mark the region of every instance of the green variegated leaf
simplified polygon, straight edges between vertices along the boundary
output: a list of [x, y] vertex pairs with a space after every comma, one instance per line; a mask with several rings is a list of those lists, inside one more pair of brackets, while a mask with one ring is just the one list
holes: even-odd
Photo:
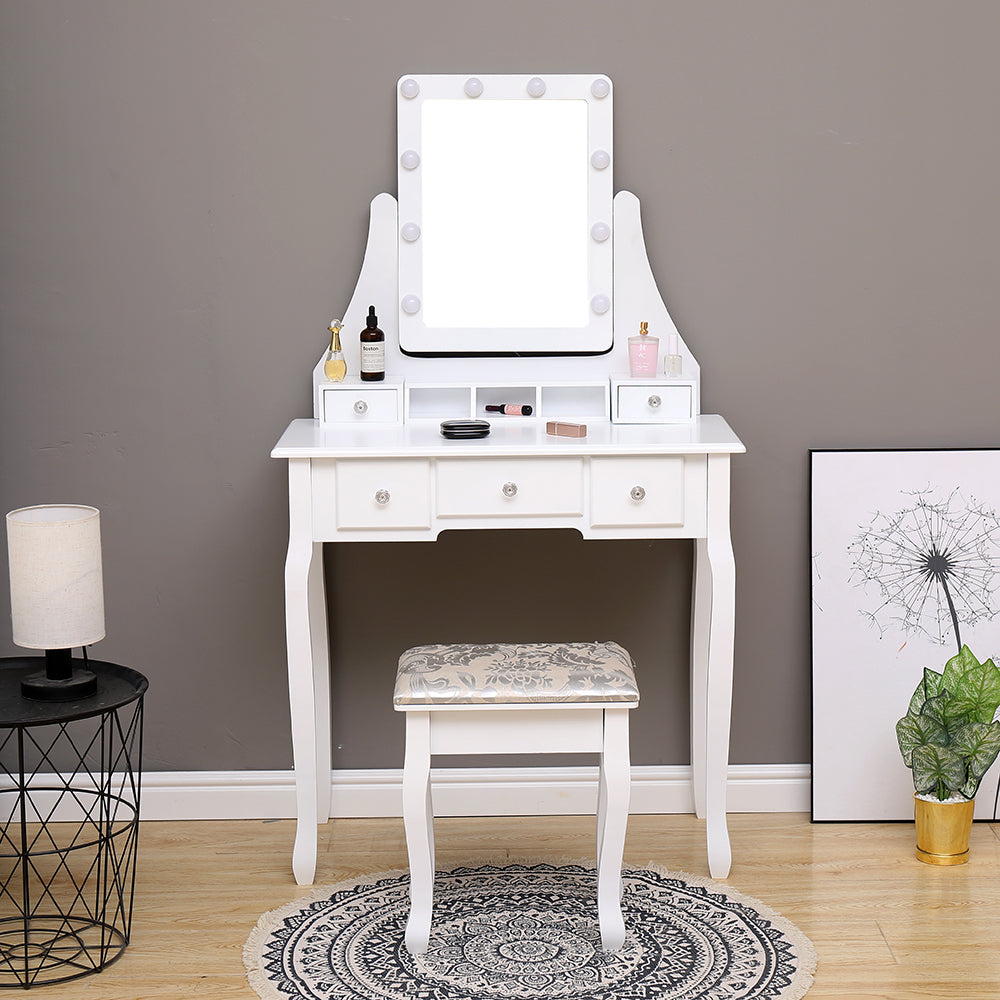
[[951, 694], [956, 717], [962, 714], [968, 716], [969, 720], [984, 723], [992, 722], [1000, 704], [1000, 672], [991, 659], [980, 664], [967, 646], [963, 646], [960, 653], [947, 662], [943, 676], [943, 685]]
[[[982, 778], [1000, 753], [1000, 722], [994, 722], [988, 725], [978, 722], [974, 722], [960, 729], [955, 736], [948, 748], [958, 754], [965, 760], [967, 767], [967, 781], [961, 792], [968, 798], [974, 797]], [[965, 790], [971, 787], [971, 793]]]
[[944, 712], [945, 702], [948, 696], [948, 691], [943, 691], [938, 694], [929, 698], [923, 703], [919, 714], [924, 717], [932, 719], [944, 727]]
[[944, 727], [949, 735], [943, 742], [947, 743], [953, 733], [973, 720], [970, 717], [967, 704], [963, 702], [959, 703], [954, 700], [949, 690], [945, 688], [938, 694], [926, 701], [921, 710], [921, 715], [932, 719]]
[[952, 657], [946, 662], [944, 674], [949, 675], [953, 680], [956, 676], [965, 674], [979, 665], [979, 662], [967, 645], [963, 644], [958, 654]]
[[899, 746], [906, 767], [912, 766], [912, 753], [918, 747], [936, 744], [941, 745], [947, 743], [947, 731], [943, 725], [928, 715], [920, 715], [914, 716], [906, 715], [896, 723], [896, 733]]
[[925, 667], [923, 676], [910, 700], [907, 715], [919, 715], [924, 702], [940, 693], [943, 686], [943, 674], [942, 674]]
[[930, 745], [915, 748], [912, 755], [912, 768], [915, 791], [919, 794], [935, 793], [939, 800], [943, 800], [958, 792], [966, 783], [967, 779], [966, 767], [961, 756], [949, 748]]
[[979, 786], [981, 782], [981, 777], [979, 778], [970, 775], [962, 788], [957, 790], [960, 795], [969, 800], [974, 799], [978, 791]]

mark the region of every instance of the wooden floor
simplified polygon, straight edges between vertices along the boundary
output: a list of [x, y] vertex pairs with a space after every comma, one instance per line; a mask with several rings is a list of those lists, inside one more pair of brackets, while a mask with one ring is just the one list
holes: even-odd
[[[742, 814], [729, 817], [735, 861], [727, 883], [784, 914], [814, 942], [820, 963], [808, 1000], [1000, 1000], [1000, 824], [975, 824], [969, 865], [937, 869], [914, 860], [912, 824], [811, 824], [807, 816], [794, 814]], [[241, 949], [260, 914], [310, 892], [294, 884], [289, 867], [294, 825], [291, 821], [151, 822], [142, 826], [131, 944], [121, 958], [100, 974], [35, 992], [65, 1000], [175, 1000], [255, 997], [244, 976]], [[436, 824], [438, 868], [481, 862], [502, 855], [554, 859], [591, 856], [594, 824], [591, 817], [536, 817], [528, 819], [439, 819]], [[320, 828], [318, 886], [370, 871], [406, 867], [402, 820], [336, 820]], [[703, 824], [692, 816], [631, 816], [625, 862], [638, 867], [649, 861], [694, 874], [707, 875]]]

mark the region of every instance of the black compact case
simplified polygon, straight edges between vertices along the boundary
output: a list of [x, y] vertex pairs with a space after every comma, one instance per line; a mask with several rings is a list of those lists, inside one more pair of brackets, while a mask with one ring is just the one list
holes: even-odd
[[452, 419], [443, 421], [440, 426], [441, 434], [445, 437], [451, 439], [469, 439], [486, 437], [490, 432], [490, 425], [487, 421], [475, 419]]

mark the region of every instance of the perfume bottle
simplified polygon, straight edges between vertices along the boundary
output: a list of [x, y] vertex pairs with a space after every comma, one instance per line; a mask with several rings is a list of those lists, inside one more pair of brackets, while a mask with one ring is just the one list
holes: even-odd
[[484, 407], [485, 411], [500, 413], [507, 415], [515, 415], [530, 416], [533, 412], [533, 407], [529, 404], [489, 404]]
[[363, 381], [380, 381], [385, 379], [385, 337], [383, 331], [377, 327], [378, 321], [373, 304], [366, 319], [366, 328], [360, 333], [360, 347], [361, 353], [360, 376]]
[[682, 373], [682, 357], [679, 352], [678, 334], [672, 332], [668, 338], [668, 352], [664, 359], [664, 373], [667, 377], [674, 378], [679, 378]]
[[657, 372], [658, 338], [648, 335], [648, 323], [644, 321], [640, 325], [640, 331], [638, 335], [633, 336], [628, 339], [629, 364], [631, 377], [642, 377], [655, 376]]
[[347, 367], [340, 342], [339, 333], [342, 328], [340, 320], [334, 319], [328, 328], [331, 334], [330, 346], [326, 354], [324, 365], [324, 374], [327, 379], [334, 382], [342, 382], [347, 374]]

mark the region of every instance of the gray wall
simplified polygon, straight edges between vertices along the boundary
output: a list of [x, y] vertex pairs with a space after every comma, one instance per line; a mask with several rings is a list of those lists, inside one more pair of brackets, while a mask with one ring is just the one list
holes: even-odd
[[[674, 2], [284, 2], [213, 0], [8, 0], [0, 5], [0, 443], [2, 509], [61, 499], [102, 508], [109, 634], [93, 655], [134, 665], [150, 676], [145, 763], [152, 769], [288, 768], [291, 758], [284, 672], [282, 566], [287, 526], [284, 468], [267, 454], [289, 419], [310, 414], [309, 371], [324, 345], [324, 325], [346, 307], [362, 257], [370, 198], [394, 187], [395, 80], [404, 72], [607, 72], [616, 84], [616, 185], [640, 196], [650, 259], [670, 312], [703, 366], [705, 411], [723, 413], [749, 446], [733, 468], [733, 527], [739, 579], [732, 759], [736, 763], [801, 762], [810, 759], [808, 451], [811, 447], [996, 445], [997, 205], [996, 53], [1000, 8], [994, 1]], [[407, 644], [451, 638], [616, 637], [637, 655], [646, 702], [635, 718], [635, 763], [685, 763], [689, 544], [661, 542], [589, 543], [559, 532], [481, 533], [417, 544], [327, 547], [339, 671], [335, 679], [338, 767], [399, 766], [402, 729], [387, 704], [396, 655]], [[475, 587], [484, 607], [457, 614], [449, 605]], [[17, 653], [2, 629], [0, 654]]]

